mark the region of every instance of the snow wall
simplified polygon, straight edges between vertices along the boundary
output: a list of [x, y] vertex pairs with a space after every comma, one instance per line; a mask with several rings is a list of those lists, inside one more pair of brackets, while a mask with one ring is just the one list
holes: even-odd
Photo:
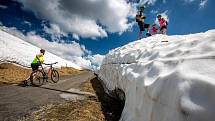
[[109, 91], [112, 91], [116, 89], [121, 89], [125, 94], [125, 104], [120, 121], [215, 121], [215, 30], [211, 30], [204, 33], [185, 35], [165, 36], [167, 35], [156, 35], [130, 43], [122, 47], [114, 49], [107, 54], [100, 68], [98, 76]]
[[[30, 67], [31, 62], [40, 51], [40, 48], [37, 47], [19, 38], [4, 31], [0, 29], [0, 62], [10, 62], [18, 64], [25, 67]], [[61, 58], [51, 53], [46, 51], [45, 55], [44, 56], [44, 62], [46, 63], [50, 63], [59, 62], [55, 65], [53, 66], [57, 67], [72, 67], [79, 70], [83, 69], [83, 68], [71, 62]]]

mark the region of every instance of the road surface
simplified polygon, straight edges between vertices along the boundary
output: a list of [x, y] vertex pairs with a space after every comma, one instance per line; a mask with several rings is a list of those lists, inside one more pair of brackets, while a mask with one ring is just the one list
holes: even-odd
[[57, 103], [67, 101], [59, 96], [61, 93], [62, 95], [62, 91], [66, 91], [72, 88], [76, 88], [76, 89], [84, 82], [93, 77], [93, 73], [89, 71], [85, 71], [82, 73], [77, 75], [60, 77], [60, 81], [59, 82], [54, 84], [52, 83], [46, 83], [48, 84], [41, 86], [43, 87], [35, 87], [27, 86], [29, 87], [24, 87], [17, 85], [0, 86], [0, 121], [12, 121], [20, 119], [21, 117], [29, 115], [32, 111], [38, 110], [41, 106], [49, 104]]

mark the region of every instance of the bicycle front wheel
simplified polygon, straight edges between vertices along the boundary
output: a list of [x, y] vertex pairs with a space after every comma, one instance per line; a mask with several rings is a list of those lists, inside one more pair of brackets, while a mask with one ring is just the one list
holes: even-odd
[[51, 80], [55, 83], [57, 83], [59, 80], [59, 74], [57, 70], [52, 70], [51, 75]]
[[43, 72], [41, 70], [37, 70], [37, 71], [32, 72], [30, 78], [31, 84], [34, 86], [39, 86], [43, 85], [44, 81], [45, 77], [44, 79]]

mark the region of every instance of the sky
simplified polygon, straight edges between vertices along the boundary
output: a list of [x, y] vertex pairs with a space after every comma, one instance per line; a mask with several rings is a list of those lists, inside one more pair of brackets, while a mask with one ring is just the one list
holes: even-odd
[[135, 20], [135, 15], [139, 5], [144, 5], [145, 9], [144, 13], [147, 18], [146, 18], [145, 22], [151, 24], [156, 23], [156, 17], [159, 13], [168, 20], [168, 26], [167, 35], [181, 35], [193, 33], [203, 32], [211, 29], [215, 29], [215, 17], [213, 12], [215, 4], [215, 0], [70, 0], [72, 1], [66, 0], [0, 0], [0, 25], [21, 36], [27, 41], [41, 48], [43, 48], [57, 55], [81, 65], [88, 67], [93, 66], [98, 66], [101, 62], [105, 54], [107, 54], [110, 50], [124, 45], [130, 42], [137, 40], [137, 34], [139, 29]]

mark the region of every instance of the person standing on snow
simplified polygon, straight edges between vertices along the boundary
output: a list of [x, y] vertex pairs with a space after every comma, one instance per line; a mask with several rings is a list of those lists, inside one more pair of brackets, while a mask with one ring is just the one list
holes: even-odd
[[167, 21], [163, 18], [161, 17], [163, 16], [159, 15], [157, 17], [160, 27], [160, 33], [163, 34], [167, 34], [166, 30], [167, 32], [167, 25], [168, 25]]
[[144, 8], [144, 6], [141, 6], [140, 9], [136, 15], [136, 21], [138, 24], [140, 30], [138, 34], [138, 39], [141, 39], [142, 37], [142, 33], [145, 29], [146, 27], [147, 31], [146, 36], [150, 36], [151, 34], [149, 32], [150, 28], [150, 24], [145, 24], [144, 21], [146, 18], [143, 14]]

